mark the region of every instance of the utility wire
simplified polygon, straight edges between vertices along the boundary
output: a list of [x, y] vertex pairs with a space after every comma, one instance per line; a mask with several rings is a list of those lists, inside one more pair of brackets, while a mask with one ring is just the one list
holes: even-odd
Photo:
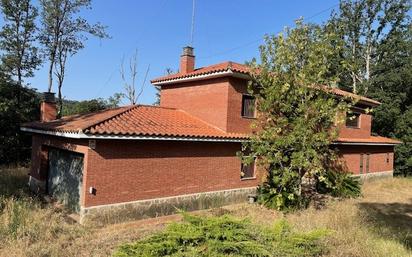
[[[115, 68], [114, 68], [107, 80], [99, 89], [95, 98], [101, 97], [100, 96], [102, 92], [112, 79], [114, 73], [118, 71], [118, 67], [117, 67]], [[158, 12], [153, 13], [153, 15], [149, 18], [153, 18], [156, 17], [157, 13], [158, 13], [163, 10], [165, 6], [166, 0], [163, 0], [158, 8]], [[139, 35], [138, 38], [146, 32], [147, 28], [148, 30], [150, 26], [146, 26], [138, 35]], [[131, 53], [131, 52], [136, 50], [135, 46], [134, 48], [127, 51], [125, 52]], [[137, 39], [134, 45], [137, 45], [138, 39]], [[150, 67], [150, 64], [149, 65]]]
[[[224, 55], [235, 51], [249, 46], [254, 45], [259, 42], [262, 41], [263, 37], [259, 37], [259, 38], [245, 43], [241, 45], [222, 51], [211, 55], [198, 57], [198, 59], [207, 59], [218, 56]], [[309, 21], [318, 16], [334, 8], [340, 4], [336, 4], [334, 5], [329, 7], [314, 14], [315, 15], [310, 16], [306, 19], [304, 20]], [[279, 31], [274, 34], [276, 34], [282, 32], [282, 30]]]
[[193, 47], [194, 33], [195, 17], [195, 0], [193, 0], [192, 3], [192, 16], [191, 27], [190, 44], [188, 44], [192, 47]]

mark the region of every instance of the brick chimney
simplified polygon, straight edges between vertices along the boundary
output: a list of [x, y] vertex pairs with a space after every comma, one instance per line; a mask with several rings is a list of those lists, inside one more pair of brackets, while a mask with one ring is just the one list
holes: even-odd
[[179, 72], [184, 74], [187, 73], [194, 71], [195, 63], [194, 48], [189, 46], [187, 46], [183, 48], [183, 52], [180, 59], [180, 68]]
[[43, 99], [41, 103], [40, 110], [40, 121], [42, 122], [46, 122], [54, 120], [57, 118], [57, 108], [55, 98], [55, 94], [50, 92], [44, 92], [43, 95]]

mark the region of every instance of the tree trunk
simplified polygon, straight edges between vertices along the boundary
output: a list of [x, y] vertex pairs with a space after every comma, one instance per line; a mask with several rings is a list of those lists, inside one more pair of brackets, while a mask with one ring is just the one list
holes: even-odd
[[351, 73], [352, 81], [352, 90], [355, 95], [357, 92], [357, 85], [355, 72], [352, 71]]
[[[48, 92], [51, 92], [52, 91], [53, 79], [53, 69], [54, 61], [52, 60], [50, 60], [49, 70], [48, 75], [49, 76], [48, 81]], [[50, 59], [52, 59], [51, 57]]]

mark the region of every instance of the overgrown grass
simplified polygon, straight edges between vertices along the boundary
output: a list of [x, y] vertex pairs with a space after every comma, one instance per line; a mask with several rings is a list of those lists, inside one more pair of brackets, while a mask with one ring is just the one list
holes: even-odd
[[293, 231], [288, 223], [284, 220], [279, 220], [272, 227], [260, 226], [252, 223], [247, 219], [239, 219], [228, 215], [205, 217], [183, 214], [183, 222], [170, 224], [165, 230], [135, 243], [120, 246], [114, 256], [120, 257], [137, 256], [153, 257], [162, 256], [266, 256], [280, 256], [284, 257], [293, 256], [318, 256], [325, 251], [324, 246], [320, 246], [319, 240], [328, 233], [324, 230], [316, 230], [304, 233]]
[[26, 187], [27, 181], [27, 169], [23, 168], [2, 168], [0, 176], [0, 256], [63, 256], [61, 251], [69, 241], [84, 234], [85, 229], [77, 225], [71, 225], [66, 219], [64, 213], [48, 206], [38, 198], [31, 195]]
[[[245, 251], [254, 244], [262, 245], [268, 233], [274, 235], [276, 230], [273, 226], [276, 222], [282, 231], [289, 231], [285, 245], [276, 245], [280, 240], [273, 240], [268, 249], [281, 249], [287, 253], [287, 245], [292, 246], [291, 252], [296, 250], [294, 238], [320, 231], [331, 231], [318, 240], [304, 242], [315, 242], [314, 246], [309, 245], [309, 253], [315, 253], [318, 248], [322, 256], [345, 257], [349, 256], [362, 257], [385, 257], [389, 256], [404, 257], [412, 256], [412, 179], [402, 178], [378, 180], [364, 183], [361, 198], [329, 202], [324, 210], [309, 209], [293, 213], [284, 214], [255, 205], [245, 204], [231, 206], [195, 213], [205, 217], [206, 221], [215, 220], [219, 225], [234, 219], [232, 230], [240, 222], [242, 234], [246, 227], [252, 229], [246, 231], [247, 238], [252, 237], [251, 244], [239, 244], [229, 247], [227, 251], [234, 251], [231, 256], [236, 256], [236, 251]], [[167, 224], [173, 221], [177, 227], [195, 227], [204, 234], [210, 226], [201, 224], [197, 227], [187, 220], [182, 223], [179, 215], [139, 221], [96, 228], [84, 227], [70, 221], [62, 211], [43, 202], [29, 193], [26, 187], [28, 168], [0, 168], [0, 256], [110, 256], [122, 245], [133, 245], [137, 242], [143, 242], [168, 231]], [[225, 242], [209, 245], [219, 251], [226, 248]], [[236, 242], [238, 235], [229, 233], [229, 239]], [[216, 234], [213, 230], [207, 237], [211, 241]], [[294, 228], [288, 229], [287, 223]], [[187, 233], [192, 236], [197, 234]], [[270, 254], [276, 254], [275, 250]]]

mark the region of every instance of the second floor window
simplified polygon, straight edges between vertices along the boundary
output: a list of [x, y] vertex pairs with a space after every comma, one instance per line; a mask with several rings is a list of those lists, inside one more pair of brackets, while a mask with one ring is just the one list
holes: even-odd
[[347, 113], [346, 118], [346, 127], [355, 128], [359, 128], [360, 126], [360, 113]]
[[242, 111], [241, 115], [244, 117], [250, 118], [254, 118], [255, 116], [255, 99], [253, 96], [249, 95], [243, 95], [242, 98]]

